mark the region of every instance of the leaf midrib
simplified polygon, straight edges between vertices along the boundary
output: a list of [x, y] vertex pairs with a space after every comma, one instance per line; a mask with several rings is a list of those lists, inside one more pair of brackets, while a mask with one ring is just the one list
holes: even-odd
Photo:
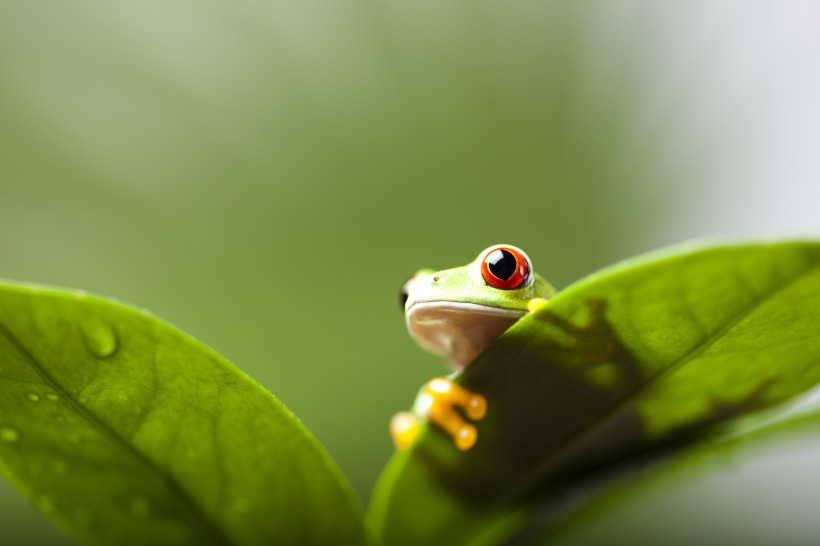
[[150, 458], [127, 441], [112, 428], [92, 413], [56, 380], [52, 376], [25, 347], [6, 325], [0, 322], [0, 332], [18, 353], [24, 359], [49, 387], [62, 396], [72, 410], [100, 431], [116, 444], [123, 448], [144, 465], [149, 471], [157, 476], [180, 501], [183, 506], [208, 530], [206, 535], [216, 539], [216, 544], [228, 546], [233, 544], [224, 531], [213, 522], [204, 510], [185, 490], [174, 478], [161, 470]]

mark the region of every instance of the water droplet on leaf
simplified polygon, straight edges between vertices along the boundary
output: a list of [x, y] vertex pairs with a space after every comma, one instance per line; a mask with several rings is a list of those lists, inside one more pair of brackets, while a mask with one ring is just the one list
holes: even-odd
[[88, 349], [95, 355], [100, 358], [107, 358], [114, 354], [118, 346], [116, 335], [112, 327], [98, 318], [93, 318], [83, 322], [82, 329]]
[[51, 401], [55, 401], [59, 400], [59, 396], [53, 393], [49, 393], [45, 395], [47, 399]]
[[14, 443], [18, 441], [20, 437], [19, 433], [16, 429], [9, 427], [0, 427], [0, 441], [7, 443]]
[[29, 393], [28, 395], [27, 393], [27, 398], [32, 401], [36, 402], [40, 400], [40, 396], [38, 394], [34, 393]]

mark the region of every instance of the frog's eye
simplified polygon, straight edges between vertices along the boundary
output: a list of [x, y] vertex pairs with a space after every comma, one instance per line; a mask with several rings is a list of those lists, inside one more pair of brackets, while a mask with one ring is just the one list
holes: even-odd
[[486, 253], [481, 263], [481, 272], [486, 283], [495, 288], [507, 290], [517, 289], [524, 285], [530, 278], [531, 266], [528, 258], [523, 252], [516, 248], [507, 246], [499, 246], [491, 249]]

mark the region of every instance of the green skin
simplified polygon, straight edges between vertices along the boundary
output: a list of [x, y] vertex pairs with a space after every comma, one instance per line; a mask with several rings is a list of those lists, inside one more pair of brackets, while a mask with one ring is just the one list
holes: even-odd
[[[440, 271], [425, 269], [419, 271], [405, 285], [406, 295], [405, 314], [411, 335], [424, 347], [448, 358], [455, 369], [461, 369], [467, 365], [490, 343], [508, 327], [528, 311], [527, 303], [534, 298], [550, 299], [556, 291], [546, 280], [532, 271], [526, 283], [517, 289], [507, 290], [495, 288], [486, 282], [481, 274], [483, 258], [498, 246], [514, 248], [509, 245], [495, 245], [484, 251], [472, 262], [464, 266]], [[469, 342], [470, 350], [454, 355], [453, 344], [463, 343], [463, 336], [476, 336], [475, 332], [483, 329], [488, 330]]]
[[[417, 272], [414, 281], [409, 288], [405, 312], [416, 303], [424, 302], [441, 301], [472, 303], [497, 308], [527, 311], [527, 304], [529, 300], [537, 297], [549, 299], [555, 294], [555, 289], [537, 273], [532, 274], [529, 282], [515, 290], [504, 290], [491, 287], [483, 278], [481, 272], [481, 261], [487, 251], [480, 254], [473, 262], [464, 266], [438, 271], [430, 269], [422, 269]], [[439, 282], [416, 282], [435, 276], [439, 277]]]

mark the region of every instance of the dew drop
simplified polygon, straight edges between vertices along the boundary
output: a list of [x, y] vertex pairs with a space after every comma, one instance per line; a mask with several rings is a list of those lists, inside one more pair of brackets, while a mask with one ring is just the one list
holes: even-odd
[[129, 509], [132, 515], [136, 517], [145, 518], [151, 515], [152, 511], [152, 507], [150, 501], [142, 497], [133, 497], [129, 502]]
[[53, 393], [49, 393], [45, 395], [46, 398], [51, 401], [55, 401], [59, 400], [59, 396]]
[[99, 319], [95, 318], [84, 321], [82, 327], [83, 333], [87, 347], [93, 354], [100, 358], [107, 358], [114, 354], [118, 346], [116, 335], [112, 327]]
[[0, 441], [7, 443], [13, 443], [17, 442], [20, 438], [20, 434], [16, 429], [9, 427], [0, 427]]
[[36, 402], [40, 400], [40, 396], [38, 394], [34, 393], [28, 393], [27, 396], [28, 399], [34, 402]]

